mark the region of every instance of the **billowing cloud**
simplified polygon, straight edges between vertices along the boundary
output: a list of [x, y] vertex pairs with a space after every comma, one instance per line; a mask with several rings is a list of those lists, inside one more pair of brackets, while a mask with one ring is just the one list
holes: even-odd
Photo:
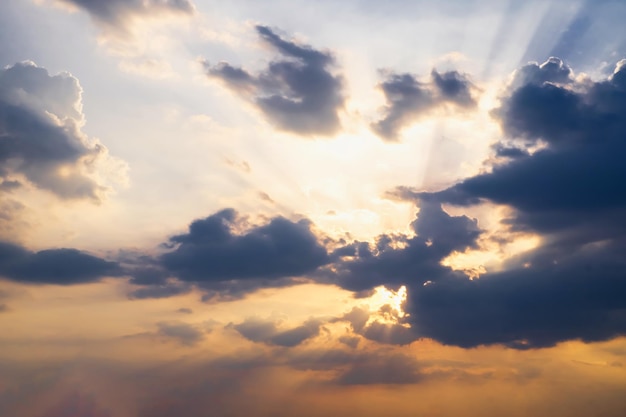
[[0, 241], [0, 277], [22, 283], [67, 285], [81, 283], [93, 282], [108, 276], [118, 276], [123, 272], [117, 263], [108, 261], [75, 249], [50, 249], [33, 252], [14, 244]]
[[355, 291], [370, 290], [381, 285], [397, 288], [408, 283], [417, 281], [421, 284], [427, 281], [433, 281], [451, 273], [451, 269], [440, 264], [442, 260], [455, 251], [461, 252], [469, 248], [476, 247], [476, 241], [481, 232], [475, 220], [465, 216], [451, 216], [442, 209], [440, 204], [425, 202], [421, 205], [417, 219], [411, 225], [416, 234], [412, 237], [383, 235], [379, 236], [375, 244], [357, 243], [341, 249], [342, 254], [348, 254], [347, 248], [353, 251], [334, 266], [336, 271], [332, 276], [332, 281], [343, 288]]
[[451, 105], [461, 109], [474, 107], [476, 103], [472, 95], [473, 86], [467, 76], [456, 71], [451, 71], [440, 73], [433, 69], [431, 73], [431, 80], [424, 82], [419, 81], [414, 75], [406, 73], [402, 74], [391, 73], [387, 74], [386, 79], [379, 86], [386, 99], [387, 103], [384, 109], [384, 116], [378, 121], [372, 124], [372, 129], [385, 140], [393, 141], [397, 139], [402, 128], [408, 125], [413, 121], [434, 109]]
[[340, 127], [338, 112], [342, 109], [344, 102], [341, 77], [332, 74], [330, 70], [334, 62], [332, 55], [292, 41], [285, 40], [267, 26], [257, 26], [256, 30], [261, 38], [282, 56], [271, 62], [266, 69], [258, 74], [253, 74], [242, 68], [236, 67], [224, 62], [214, 65], [204, 62], [204, 66], [209, 77], [219, 79], [229, 88], [254, 104], [276, 128], [302, 135], [331, 135], [339, 131]]
[[320, 267], [329, 263], [332, 259], [311, 229], [312, 223], [305, 219], [295, 222], [279, 216], [271, 219], [265, 224], [251, 226], [233, 209], [224, 209], [206, 218], [192, 222], [187, 233], [173, 236], [164, 246], [170, 249], [155, 259], [143, 259], [144, 266], [131, 266], [126, 269], [132, 277], [130, 283], [141, 286], [130, 294], [131, 298], [158, 298], [181, 294], [194, 287], [204, 292], [204, 301], [229, 300], [238, 299], [261, 288], [293, 286]]
[[82, 90], [77, 79], [67, 73], [50, 76], [46, 69], [37, 66], [31, 62], [23, 62], [0, 70], [0, 181], [2, 185], [0, 193], [18, 188], [25, 182], [53, 193], [62, 198], [69, 199], [85, 198], [99, 201], [107, 187], [95, 176], [99, 164], [109, 160], [107, 149], [97, 141], [89, 139], [80, 131], [84, 121], [81, 99]]
[[109, 29], [123, 30], [133, 17], [142, 16], [144, 17], [173, 14], [189, 14], [193, 13], [195, 9], [193, 3], [188, 0], [109, 0], [105, 1], [95, 0], [56, 0], [60, 3], [64, 3], [85, 10], [95, 22]]
[[430, 204], [442, 202], [467, 206], [487, 201], [508, 206], [514, 210], [512, 217], [504, 221], [513, 231], [522, 230], [540, 234], [544, 241], [539, 247], [509, 260], [504, 271], [485, 274], [479, 280], [469, 281], [447, 276], [427, 286], [410, 284], [408, 306], [413, 326], [418, 334], [447, 343], [466, 347], [497, 343], [519, 348], [548, 347], [564, 340], [581, 339], [587, 341], [604, 340], [626, 334], [626, 321], [623, 314], [626, 304], [626, 264], [622, 256], [626, 248], [626, 230], [623, 219], [626, 214], [626, 194], [623, 190], [626, 169], [621, 156], [626, 154], [626, 61], [620, 61], [612, 75], [601, 81], [580, 80], [558, 59], [553, 58], [541, 65], [531, 64], [518, 71], [494, 115], [500, 121], [506, 137], [496, 145], [497, 149], [519, 149], [487, 173], [476, 175], [438, 193], [403, 191], [405, 195]]

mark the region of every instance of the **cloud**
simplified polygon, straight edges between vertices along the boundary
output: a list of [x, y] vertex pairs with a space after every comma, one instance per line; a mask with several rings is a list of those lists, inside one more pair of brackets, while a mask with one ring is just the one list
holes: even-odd
[[97, 0], [57, 0], [58, 2], [70, 5], [86, 11], [95, 22], [109, 30], [113, 29], [125, 31], [132, 18], [140, 16], [147, 17], [169, 15], [189, 15], [193, 13], [195, 9], [193, 3], [188, 0], [109, 0], [105, 1]]
[[189, 324], [178, 322], [169, 323], [167, 322], [156, 323], [158, 328], [157, 334], [167, 338], [173, 339], [186, 346], [193, 346], [199, 343], [204, 337], [204, 332]]
[[443, 210], [439, 203], [422, 202], [417, 219], [411, 225], [416, 234], [412, 237], [383, 235], [379, 236], [375, 244], [356, 243], [340, 250], [345, 253], [346, 249], [353, 248], [352, 256], [348, 256], [337, 262], [334, 266], [336, 272], [330, 274], [330, 281], [348, 290], [357, 291], [371, 290], [381, 285], [397, 288], [408, 283], [419, 281], [420, 285], [427, 281], [434, 281], [451, 273], [451, 269], [440, 264], [442, 260], [455, 251], [461, 252], [469, 248], [476, 247], [476, 241], [481, 233], [476, 221], [466, 216], [451, 216]]
[[550, 57], [547, 61], [541, 64], [534, 62], [528, 64], [515, 71], [509, 89], [513, 90], [528, 85], [535, 85], [540, 86], [546, 83], [569, 84], [573, 82], [573, 71], [560, 59], [556, 57]]
[[543, 238], [539, 247], [508, 260], [503, 271], [484, 274], [479, 280], [469, 281], [445, 275], [427, 287], [410, 282], [407, 306], [413, 328], [419, 335], [433, 338], [444, 343], [468, 347], [486, 344], [502, 344], [519, 349], [545, 347], [568, 340], [600, 341], [626, 334], [626, 323], [623, 312], [626, 307], [626, 264], [622, 258], [626, 247], [626, 193], [622, 191], [626, 172], [621, 156], [626, 154], [626, 69], [622, 60], [608, 78], [599, 81], [579, 80], [559, 59], [553, 58], [541, 65], [529, 64], [517, 72], [493, 114], [500, 122], [505, 136], [494, 148], [519, 150], [487, 172], [467, 179], [440, 192], [428, 193], [403, 189], [401, 193], [424, 204], [447, 203], [463, 206], [479, 204], [484, 201], [509, 206], [514, 213], [503, 222], [513, 231], [533, 232]]
[[338, 113], [343, 107], [344, 99], [342, 92], [343, 81], [341, 77], [331, 74], [330, 69], [335, 61], [330, 53], [316, 50], [309, 46], [301, 45], [294, 41], [285, 40], [268, 27], [259, 25], [256, 29], [260, 37], [282, 56], [271, 62], [265, 70], [255, 75], [244, 69], [236, 67], [224, 62], [211, 66], [206, 60], [203, 64], [209, 77], [221, 80], [227, 87], [253, 103], [277, 129], [303, 135], [320, 135], [327, 136], [337, 133], [341, 128]]
[[50, 76], [47, 71], [31, 62], [23, 62], [0, 70], [0, 166], [0, 181], [4, 186], [0, 193], [17, 188], [25, 181], [38, 188], [49, 191], [63, 199], [83, 199], [100, 200], [107, 188], [95, 175], [100, 165], [111, 160], [105, 147], [96, 141], [88, 139], [80, 130], [84, 122], [81, 99], [82, 90], [77, 79], [66, 73]]
[[331, 261], [327, 252], [311, 229], [312, 224], [307, 219], [293, 222], [283, 217], [274, 217], [265, 224], [251, 226], [233, 209], [224, 209], [206, 218], [192, 222], [187, 233], [173, 236], [163, 246], [167, 250], [156, 258], [140, 255], [139, 259], [123, 260], [129, 265], [124, 269], [131, 278], [129, 283], [139, 287], [130, 292], [129, 297], [137, 299], [168, 297], [186, 293], [195, 288], [203, 293], [202, 299], [206, 302], [228, 301], [238, 299], [261, 288], [278, 288], [301, 283], [306, 276]]
[[194, 221], [189, 227], [189, 232], [171, 237], [167, 245], [173, 249], [161, 255], [157, 261], [161, 268], [168, 274], [185, 283], [191, 283], [205, 291], [207, 300], [215, 297], [225, 299], [238, 298], [261, 287], [278, 287], [295, 284], [294, 278], [305, 276], [330, 261], [326, 250], [311, 230], [311, 223], [307, 220], [293, 222], [283, 217], [274, 217], [265, 224], [248, 227], [234, 209], [224, 209], [204, 219]]
[[97, 281], [108, 276], [118, 276], [122, 274], [120, 266], [116, 263], [105, 260], [74, 249], [49, 249], [36, 252], [32, 252], [20, 246], [6, 242], [0, 242], [0, 277], [22, 283], [67, 285]]
[[[602, 81], [572, 85], [572, 78], [559, 78], [567, 83], [556, 83], [553, 76], [541, 84], [533, 78], [503, 98], [503, 105], [493, 113], [500, 121], [507, 137], [498, 146], [506, 148], [512, 141], [519, 150], [517, 158], [505, 164], [495, 166], [491, 172], [469, 178], [452, 187], [435, 194], [423, 193], [415, 196], [423, 198], [433, 198], [460, 205], [472, 205], [483, 199], [511, 206], [517, 210], [517, 218], [510, 221], [519, 227], [526, 227], [542, 232], [575, 227], [591, 222], [622, 229], [615, 221], [615, 211], [620, 211], [626, 207], [626, 194], [619, 190], [620, 179], [626, 178], [626, 169], [619, 156], [626, 150], [623, 134], [626, 130], [626, 67], [618, 65], [614, 74]], [[542, 143], [544, 147], [530, 154], [527, 149], [531, 149]], [[551, 58], [550, 62], [554, 64], [557, 59]]]
[[227, 327], [233, 328], [245, 338], [251, 341], [284, 347], [293, 347], [301, 344], [307, 340], [318, 335], [322, 324], [321, 320], [312, 319], [299, 326], [286, 330], [281, 330], [274, 321], [264, 320], [257, 318], [250, 318], [239, 324], [231, 324]]
[[472, 95], [473, 86], [467, 76], [456, 71], [451, 71], [440, 73], [433, 69], [431, 73], [431, 79], [426, 82], [420, 82], [414, 75], [406, 73], [402, 74], [388, 73], [385, 80], [379, 86], [385, 97], [387, 104], [384, 109], [384, 117], [371, 125], [373, 131], [387, 141], [397, 141], [400, 130], [421, 116], [428, 114], [431, 110], [451, 105], [463, 109], [474, 107], [476, 103]]

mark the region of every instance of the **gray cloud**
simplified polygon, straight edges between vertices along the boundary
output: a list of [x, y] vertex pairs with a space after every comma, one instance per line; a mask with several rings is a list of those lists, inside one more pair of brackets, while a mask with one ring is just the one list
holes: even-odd
[[[495, 146], [497, 152], [509, 157], [490, 172], [471, 177], [441, 192], [428, 193], [405, 189], [399, 193], [422, 204], [449, 203], [464, 206], [479, 204], [484, 201], [506, 205], [513, 209], [513, 215], [503, 221], [511, 230], [538, 233], [542, 238], [541, 246], [507, 261], [504, 271], [484, 274], [479, 280], [467, 281], [447, 273], [426, 287], [409, 281], [409, 298], [407, 305], [413, 327], [419, 335], [433, 338], [444, 343], [468, 347], [486, 344], [501, 344], [520, 349], [544, 347], [568, 340], [600, 341], [626, 334], [626, 264], [622, 256], [626, 248], [626, 230], [623, 219], [626, 214], [626, 193], [622, 184], [626, 178], [622, 155], [626, 154], [626, 70], [623, 60], [617, 65], [614, 73], [604, 80], [576, 82], [571, 70], [555, 57], [541, 65], [530, 64], [518, 71], [502, 99], [502, 105], [492, 113], [500, 122], [506, 137]], [[533, 152], [531, 148], [541, 142], [545, 147]]]
[[285, 40], [268, 27], [258, 25], [256, 29], [260, 37], [280, 54], [280, 58], [271, 62], [265, 70], [255, 75], [245, 70], [223, 62], [216, 65], [211, 65], [205, 61], [204, 66], [209, 77], [219, 79], [229, 88], [252, 102], [276, 128], [302, 135], [332, 135], [341, 128], [338, 113], [344, 105], [344, 98], [342, 94], [342, 79], [329, 71], [335, 60], [330, 53], [318, 51], [308, 46], [304, 46], [292, 41]]
[[273, 279], [303, 275], [328, 262], [328, 255], [311, 230], [311, 222], [304, 220], [293, 222], [282, 217], [275, 217], [266, 224], [252, 227], [244, 232], [239, 234], [234, 231], [234, 227], [241, 224], [237, 212], [232, 209], [225, 209], [204, 219], [194, 221], [189, 228], [189, 232], [170, 238], [170, 243], [177, 246], [174, 250], [161, 256], [160, 261], [163, 266], [182, 280], [203, 282], [212, 281], [241, 280], [258, 278]]
[[122, 274], [122, 268], [117, 264], [74, 249], [51, 249], [33, 252], [12, 243], [0, 242], [0, 277], [22, 283], [67, 285], [81, 283], [93, 282], [107, 276], [118, 276]]
[[450, 268], [441, 265], [440, 262], [454, 251], [461, 251], [476, 247], [476, 241], [481, 232], [476, 221], [465, 216], [451, 216], [444, 211], [438, 203], [423, 202], [417, 218], [411, 225], [417, 235], [413, 237], [380, 235], [374, 245], [363, 243], [352, 244], [340, 250], [345, 254], [347, 249], [353, 249], [352, 256], [344, 257], [334, 265], [336, 272], [329, 275], [329, 281], [338, 284], [343, 288], [355, 291], [370, 290], [380, 285], [396, 288], [417, 280], [421, 284], [427, 281], [434, 281], [451, 273]]
[[234, 329], [247, 339], [254, 342], [261, 342], [269, 345], [273, 345], [285, 347], [293, 347], [301, 344], [307, 340], [318, 335], [322, 325], [322, 321], [314, 319], [309, 320], [301, 325], [287, 330], [280, 330], [274, 321], [264, 320], [257, 318], [250, 318], [239, 324], [231, 324], [227, 326]]
[[205, 333], [192, 325], [180, 322], [161, 322], [157, 324], [158, 329], [157, 334], [161, 336], [175, 340], [186, 346], [193, 346], [200, 342], [204, 337]]
[[193, 3], [188, 0], [108, 0], [104, 1], [98, 0], [56, 0], [61, 3], [65, 3], [82, 9], [89, 13], [90, 17], [99, 24], [103, 25], [110, 29], [115, 28], [119, 30], [123, 30], [133, 16], [148, 16], [174, 14], [189, 14], [193, 13], [195, 9]]
[[86, 198], [98, 201], [106, 187], [95, 179], [92, 174], [98, 161], [107, 157], [107, 149], [97, 142], [89, 140], [80, 130], [84, 120], [81, 110], [81, 98], [82, 90], [77, 79], [68, 74], [50, 76], [46, 70], [28, 61], [0, 70], [0, 178], [4, 191], [18, 188], [24, 179], [37, 188], [46, 190], [66, 199]]
[[224, 209], [206, 218], [192, 222], [187, 233], [173, 236], [163, 246], [166, 251], [155, 259], [139, 255], [137, 259], [126, 259], [126, 272], [131, 278], [129, 283], [140, 286], [128, 295], [132, 298], [160, 298], [177, 295], [197, 289], [203, 293], [202, 300], [206, 302], [219, 302], [239, 299], [261, 288], [277, 288], [295, 285], [306, 281], [318, 268], [331, 262], [331, 258], [311, 229], [312, 224], [307, 219], [293, 222], [283, 217], [275, 217], [260, 225], [249, 225], [234, 209]]
[[384, 109], [384, 114], [383, 118], [372, 124], [372, 129], [385, 140], [393, 141], [397, 139], [402, 128], [408, 125], [414, 120], [436, 108], [448, 105], [452, 105], [462, 109], [474, 107], [476, 103], [472, 95], [473, 86], [467, 76], [456, 71], [451, 71], [440, 73], [433, 69], [431, 73], [431, 80], [422, 83], [412, 74], [400, 74], [390, 73], [379, 86], [385, 96], [387, 103]]
[[541, 86], [545, 83], [569, 84], [573, 82], [573, 71], [560, 59], [556, 57], [550, 57], [547, 61], [541, 64], [534, 62], [528, 64], [515, 71], [514, 76], [509, 88], [513, 90], [526, 85], [537, 85]]

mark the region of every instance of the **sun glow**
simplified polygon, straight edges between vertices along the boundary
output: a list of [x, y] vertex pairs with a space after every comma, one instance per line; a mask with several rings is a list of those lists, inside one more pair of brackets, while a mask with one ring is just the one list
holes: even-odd
[[397, 291], [390, 290], [384, 286], [375, 287], [375, 293], [370, 297], [369, 302], [370, 310], [377, 312], [371, 315], [368, 322], [376, 322], [389, 323], [393, 324], [397, 323], [402, 319], [409, 315], [403, 310], [407, 299], [407, 290], [405, 286], [401, 286]]

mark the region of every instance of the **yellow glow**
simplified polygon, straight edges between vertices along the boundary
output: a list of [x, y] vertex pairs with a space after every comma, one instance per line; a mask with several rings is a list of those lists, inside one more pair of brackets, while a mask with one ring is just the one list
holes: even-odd
[[375, 287], [375, 293], [368, 299], [368, 303], [371, 310], [377, 312], [370, 316], [368, 323], [375, 322], [394, 324], [398, 323], [399, 319], [409, 315], [404, 312], [404, 307], [407, 297], [407, 290], [405, 286], [402, 286], [395, 292], [383, 286]]

